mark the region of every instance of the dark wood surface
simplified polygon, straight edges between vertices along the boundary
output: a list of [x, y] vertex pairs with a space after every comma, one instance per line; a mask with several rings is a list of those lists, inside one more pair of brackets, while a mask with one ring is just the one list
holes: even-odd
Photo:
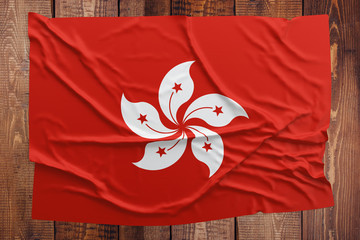
[[304, 239], [360, 239], [360, 154], [360, 0], [354, 0], [342, 1], [304, 0], [304, 15], [320, 14], [325, 13], [330, 15], [330, 36], [332, 71], [332, 103], [330, 127], [328, 131], [329, 139], [325, 156], [325, 173], [332, 186], [334, 194], [335, 206], [331, 208], [307, 211], [303, 211], [303, 233]]
[[[171, 0], [14, 0], [0, 0], [0, 189], [0, 239], [360, 239], [360, 158], [360, 76], [360, 0]], [[335, 206], [331, 208], [288, 213], [268, 214], [259, 213], [254, 215], [193, 224], [155, 227], [135, 227], [31, 220], [31, 203], [34, 165], [28, 161], [28, 104], [29, 86], [28, 82], [29, 64], [28, 56], [29, 50], [29, 41], [27, 37], [27, 14], [29, 10], [50, 17], [114, 16], [186, 15], [191, 16], [240, 15], [255, 15], [290, 18], [302, 15], [329, 14], [330, 18], [331, 57], [332, 63], [332, 99], [331, 124], [328, 131], [329, 139], [324, 159], [326, 175], [332, 185], [335, 199]]]

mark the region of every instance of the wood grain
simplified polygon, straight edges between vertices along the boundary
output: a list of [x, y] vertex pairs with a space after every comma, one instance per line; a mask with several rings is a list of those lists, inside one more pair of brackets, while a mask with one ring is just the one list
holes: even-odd
[[301, 215], [300, 211], [295, 213], [282, 213], [270, 214], [258, 213], [254, 215], [239, 217], [237, 219], [237, 235], [238, 239], [301, 239]]
[[145, 0], [121, 0], [120, 3], [120, 16], [144, 16], [145, 14]]
[[145, 240], [159, 240], [157, 239], [165, 240], [170, 239], [170, 226], [149, 226], [145, 227], [141, 226], [120, 226], [119, 237], [120, 235], [119, 239], [134, 240], [142, 239]]
[[[55, 17], [82, 17], [105, 16], [118, 16], [118, 4], [117, 0], [109, 0], [105, 1], [95, 0], [91, 1], [75, 0], [59, 0], [55, 2]], [[60, 240], [65, 239], [118, 239], [119, 227], [114, 225], [90, 224], [84, 223], [55, 222], [55, 238]]]
[[65, 240], [82, 239], [118, 239], [118, 227], [113, 225], [92, 224], [80, 223], [60, 222], [56, 222], [55, 239]]
[[[302, 229], [301, 222], [301, 212], [292, 212], [290, 213], [279, 213], [267, 214], [259, 213], [254, 215], [238, 217], [237, 220], [237, 239], [301, 239], [301, 233]], [[271, 1], [267, 0], [236, 0], [235, 7], [236, 15], [250, 15], [276, 17], [291, 18], [302, 15], [302, 0], [275, 0]]]
[[259, 214], [231, 219], [173, 226], [149, 227], [137, 227], [57, 222], [44, 221], [31, 220], [31, 202], [33, 178], [33, 164], [28, 161], [28, 62], [27, 11], [33, 11], [50, 17], [53, 3], [55, 11], [53, 15], [57, 17], [96, 16], [117, 16], [120, 11], [120, 16], [167, 15], [209, 16], [220, 15], [252, 15], [290, 18], [302, 15], [302, 0], [234, 0], [193, 0], [121, 0], [118, 8], [119, 0], [0, 0], [0, 163], [0, 239], [171, 239], [301, 239], [301, 233], [304, 239], [360, 239], [360, 186], [358, 174], [360, 167], [360, 161], [356, 161], [360, 153], [360, 95], [360, 4], [358, 0], [304, 0], [304, 15], [328, 13], [330, 17], [331, 56], [332, 64], [332, 100], [331, 123], [329, 131], [329, 138], [325, 158], [325, 172], [333, 187], [336, 207], [324, 209], [304, 211], [301, 223], [301, 213]]
[[169, 0], [146, 0], [145, 3], [145, 16], [161, 16], [170, 15], [171, 11], [171, 1]]
[[214, 221], [202, 222], [193, 224], [177, 225], [172, 226], [172, 240], [193, 239], [204, 239], [213, 240], [224, 239], [222, 240], [231, 239], [235, 239], [235, 223], [234, 218], [230, 218], [226, 219], [218, 220]]
[[104, 1], [100, 0], [93, 0], [89, 1], [83, 0], [55, 0], [55, 17], [83, 17], [106, 16], [118, 16], [118, 0], [108, 0]]
[[177, 15], [198, 16], [219, 16], [234, 15], [234, 0], [172, 0], [172, 15]]
[[[172, 226], [172, 239], [176, 240], [181, 239], [235, 239], [235, 220], [236, 219], [232, 218], [214, 221], [204, 222], [192, 224], [178, 225]], [[186, 0], [172, 0], [172, 15], [202, 16], [230, 15], [234, 15], [234, 0], [225, 0], [218, 1], [212, 0], [204, 1]]]
[[236, 0], [236, 15], [259, 16], [280, 17], [289, 19], [298, 16], [302, 16], [302, 0]]
[[120, 16], [159, 16], [170, 15], [170, 9], [171, 1], [169, 0], [121, 0], [120, 3]]
[[359, 95], [360, 77], [360, 2], [356, 0], [343, 1], [311, 0], [304, 0], [304, 11], [305, 15], [320, 14], [329, 14], [329, 19], [332, 71], [332, 95], [330, 127], [328, 131], [329, 138], [325, 155], [325, 172], [327, 177], [332, 185], [335, 203], [335, 207], [317, 210], [303, 211], [303, 231], [304, 239], [360, 239], [360, 186], [359, 177], [360, 163], [359, 159], [360, 153], [360, 99]]
[[29, 161], [28, 154], [28, 145], [29, 141], [28, 126], [28, 102], [29, 86], [28, 82], [29, 70], [29, 41], [27, 35], [27, 12], [34, 11], [47, 16], [51, 16], [50, 1], [38, 0], [33, 1], [27, 0], [20, 0], [16, 1], [4, 0], [0, 0], [0, 115], [0, 168], [1, 172], [0, 179], [0, 239], [53, 239], [53, 222], [49, 221], [41, 221], [31, 220], [31, 212], [33, 180], [34, 164]]

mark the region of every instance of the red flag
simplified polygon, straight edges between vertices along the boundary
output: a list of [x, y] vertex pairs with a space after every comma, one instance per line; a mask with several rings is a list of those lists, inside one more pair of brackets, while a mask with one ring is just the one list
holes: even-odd
[[68, 18], [50, 19], [34, 13], [29, 13], [30, 59], [30, 160], [36, 163], [33, 202], [33, 218], [42, 219], [132, 225], [163, 225], [189, 223], [263, 212], [279, 212], [328, 207], [333, 205], [331, 187], [324, 175], [322, 162], [329, 123], [331, 83], [328, 20], [326, 15], [295, 18], [291, 20], [261, 17], [184, 17]]

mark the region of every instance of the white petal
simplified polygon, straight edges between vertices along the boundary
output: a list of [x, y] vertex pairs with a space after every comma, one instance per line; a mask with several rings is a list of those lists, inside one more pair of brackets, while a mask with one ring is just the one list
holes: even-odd
[[210, 125], [216, 127], [220, 127], [225, 126], [231, 122], [235, 117], [242, 116], [248, 118], [248, 116], [244, 109], [237, 103], [231, 99], [222, 95], [218, 94], [208, 94], [197, 99], [190, 105], [186, 112], [184, 116], [184, 122], [190, 119], [197, 118], [202, 119]]
[[[189, 61], [180, 64], [171, 69], [165, 76], [163, 79], [159, 89], [159, 102], [162, 110], [166, 117], [172, 122], [177, 123], [176, 116], [178, 109], [181, 105], [189, 100], [193, 93], [194, 88], [194, 84], [191, 78], [190, 73], [190, 67], [194, 61]], [[180, 86], [181, 90], [172, 89], [176, 86]]]
[[172, 165], [180, 159], [183, 154], [185, 150], [187, 141], [186, 134], [184, 133], [178, 138], [173, 140], [163, 141], [157, 141], [146, 144], [145, 151], [143, 158], [139, 161], [134, 163], [133, 164], [140, 168], [147, 170], [160, 170], [168, 167]]
[[198, 126], [189, 126], [188, 128], [194, 133], [195, 137], [192, 141], [191, 145], [194, 156], [200, 161], [204, 163], [208, 166], [209, 170], [209, 178], [218, 170], [221, 165], [223, 160], [224, 150], [222, 138], [216, 133], [206, 128]]
[[[162, 123], [160, 119], [157, 110], [153, 106], [149, 104], [144, 102], [140, 102], [134, 103], [130, 102], [126, 99], [123, 93], [121, 101], [121, 112], [124, 120], [128, 127], [135, 133], [140, 136], [144, 138], [151, 139], [157, 139], [167, 137], [173, 135], [177, 130], [166, 128]], [[142, 118], [147, 120], [145, 121], [138, 120], [142, 116], [146, 116]]]

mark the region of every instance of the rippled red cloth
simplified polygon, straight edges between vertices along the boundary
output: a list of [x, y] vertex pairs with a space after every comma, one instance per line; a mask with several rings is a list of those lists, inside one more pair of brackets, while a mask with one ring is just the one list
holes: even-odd
[[217, 219], [262, 212], [283, 212], [328, 207], [334, 205], [330, 183], [325, 178], [322, 160], [329, 127], [331, 83], [328, 19], [326, 15], [298, 17], [291, 20], [262, 17], [194, 17], [176, 16], [154, 17], [64, 18], [49, 19], [35, 13], [29, 13], [30, 59], [30, 160], [36, 163], [33, 200], [33, 218], [40, 219], [131, 225], [160, 225], [179, 224]]

